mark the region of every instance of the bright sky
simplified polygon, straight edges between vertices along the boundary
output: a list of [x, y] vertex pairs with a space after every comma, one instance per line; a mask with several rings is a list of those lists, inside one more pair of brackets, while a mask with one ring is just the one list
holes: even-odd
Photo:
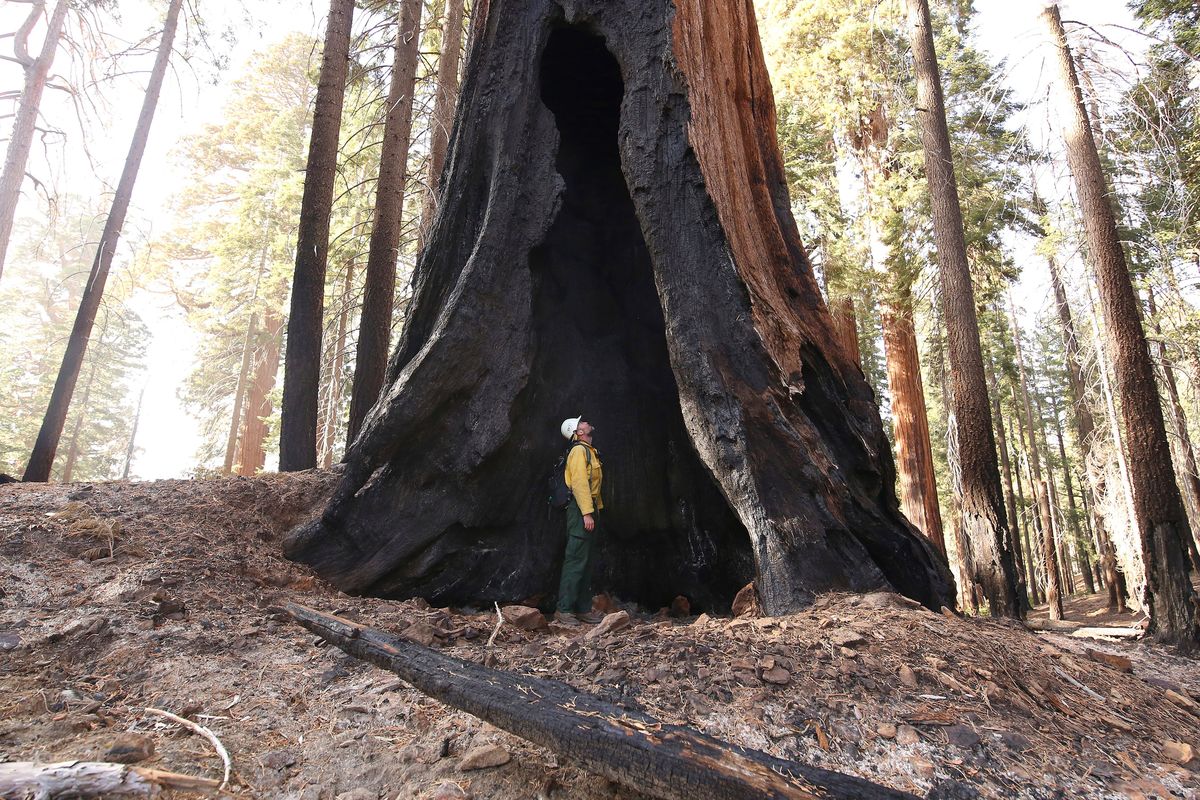
[[[163, 93], [135, 192], [130, 219], [141, 219], [155, 231], [168, 228], [167, 201], [185, 179], [170, 155], [182, 138], [219, 114], [231, 84], [254, 53], [294, 31], [320, 36], [325, 6], [269, 0], [202, 0], [199, 6], [209, 23], [214, 50], [229, 56], [231, 67], [217, 74], [210, 66], [189, 67], [176, 59], [173, 76]], [[131, 471], [138, 478], [182, 477], [194, 469], [198, 435], [195, 421], [181, 409], [176, 393], [192, 366], [196, 341], [169, 297], [144, 293], [134, 304], [154, 333], [143, 414], [136, 445], [141, 449]], [[66, 128], [70, 144], [30, 164], [33, 172], [55, 176], [58, 189], [86, 195], [116, 184], [141, 99], [144, 74], [133, 74], [105, 93], [110, 103], [106, 136], [92, 139], [88, 148], [97, 178], [93, 178], [70, 108], [59, 93], [48, 92], [44, 115]], [[1023, 102], [1034, 103], [1046, 95], [1048, 43], [1038, 18], [1044, 0], [976, 0], [978, 40], [994, 61], [1005, 59], [1009, 66], [1006, 82]], [[1063, 18], [1088, 23], [1106, 36], [1140, 51], [1145, 40], [1111, 26], [1136, 27], [1123, 0], [1074, 0], [1063, 4]], [[122, 1], [119, 34], [130, 42], [157, 28], [166, 2]], [[1036, 142], [1044, 141], [1050, 132], [1044, 103], [1031, 108], [1027, 124]], [[10, 3], [0, 5], [0, 30], [14, 30], [28, 7]], [[1044, 298], [1046, 293], [1039, 270], [1029, 269], [1021, 297]], [[0, 89], [20, 87], [20, 73], [12, 64], [0, 63]], [[1060, 196], [1067, 190], [1062, 176], [1045, 176]], [[226, 24], [237, 32], [233, 47], [219, 37]], [[134, 401], [143, 385], [129, 387]], [[29, 212], [35, 204], [26, 200], [22, 211]], [[1026, 303], [1032, 313], [1040, 299]]]

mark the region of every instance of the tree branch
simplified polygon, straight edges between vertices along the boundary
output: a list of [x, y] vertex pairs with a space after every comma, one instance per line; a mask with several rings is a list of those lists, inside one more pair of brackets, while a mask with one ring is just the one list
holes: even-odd
[[44, 10], [44, 0], [35, 0], [29, 14], [16, 33], [13, 46], [16, 59], [6, 59], [15, 61], [26, 67], [32, 64], [34, 60], [28, 53], [28, 38]]

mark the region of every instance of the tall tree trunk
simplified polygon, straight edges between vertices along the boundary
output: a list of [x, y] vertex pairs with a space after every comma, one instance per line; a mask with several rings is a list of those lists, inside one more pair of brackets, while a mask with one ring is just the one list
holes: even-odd
[[[1200, 478], [1197, 474], [1197, 463], [1187, 424], [1187, 420], [1180, 399], [1173, 364], [1168, 355], [1159, 320], [1153, 289], [1149, 288], [1147, 295], [1149, 310], [1157, 339], [1157, 349], [1173, 427], [1175, 432], [1175, 449], [1181, 488], [1191, 531], [1200, 531]], [[1200, 557], [1194, 534], [1185, 538], [1193, 569], [1200, 573]]]
[[1065, 518], [1062, 508], [1054, 471], [1049, 438], [1045, 428], [1046, 417], [1041, 394], [1036, 384], [1031, 381], [1027, 389], [1032, 400], [1039, 438], [1038, 446], [1044, 460], [1048, 502], [1054, 534], [1053, 538], [1060, 585], [1064, 596], [1072, 595], [1075, 591], [1067, 537], [1062, 522]]
[[861, 351], [859, 345], [857, 315], [853, 297], [834, 298], [831, 303], [831, 317], [833, 325], [833, 334], [835, 339], [845, 350], [849, 358], [855, 363], [861, 365], [862, 361]]
[[399, 243], [401, 237], [408, 155], [412, 126], [412, 114], [421, 25], [422, 0], [403, 0], [397, 25], [397, 33], [376, 194], [373, 226], [370, 240], [347, 431], [347, 443], [356, 437], [367, 413], [377, 400], [383, 385], [390, 341]]
[[[238, 436], [243, 424], [242, 415], [254, 350], [257, 342], [257, 309], [253, 309], [248, 321], [243, 341], [243, 346], [230, 423], [223, 469], [223, 473], [227, 475], [232, 474], [238, 451]], [[258, 299], [261, 282], [266, 270], [268, 249], [265, 245], [259, 251], [258, 266], [250, 302], [252, 309]]]
[[238, 378], [236, 386], [222, 472], [227, 475], [232, 474], [238, 442], [238, 434], [242, 427], [243, 402], [247, 389], [252, 358], [257, 337], [257, 311], [253, 310], [249, 318], [244, 338]]
[[24, 480], [41, 482], [48, 480], [74, 390], [129, 205], [156, 108], [172, 48], [183, 0], [170, 0], [162, 35], [131, 144], [106, 222], [44, 419], [24, 475]]
[[1091, 566], [1083, 545], [1085, 538], [1079, 528], [1080, 515], [1076, 504], [1074, 487], [1071, 475], [1071, 467], [1065, 445], [1065, 439], [1057, 400], [1052, 392], [1049, 399], [1060, 460], [1068, 505], [1068, 526], [1072, 534], [1082, 579], [1089, 594], [1093, 594], [1096, 590], [1092, 577]]
[[121, 480], [128, 480], [130, 475], [131, 465], [132, 459], [135, 452], [136, 438], [140, 424], [146, 387], [144, 384], [139, 396], [125, 457]]
[[459, 91], [459, 68], [462, 46], [464, 0], [446, 0], [446, 15], [443, 27], [441, 54], [439, 56], [434, 108], [430, 122], [430, 144], [427, 173], [418, 234], [418, 250], [423, 246], [439, 204], [439, 186], [443, 169]]
[[254, 374], [249, 386], [242, 432], [240, 452], [236, 471], [239, 475], [252, 476], [258, 473], [265, 464], [265, 443], [268, 433], [267, 421], [273, 412], [271, 393], [275, 387], [279, 365], [283, 322], [279, 314], [268, 311], [264, 316], [261, 345], [256, 355]]
[[[1117, 536], [1123, 535], [1125, 542], [1133, 543], [1136, 554], [1127, 559], [1123, 555], [1114, 555], [1120, 566], [1115, 573], [1118, 599], [1117, 612], [1124, 612], [1132, 595], [1129, 589], [1130, 572], [1140, 587], [1145, 582], [1145, 568], [1142, 563], [1140, 543], [1142, 539], [1134, 510], [1130, 477], [1119, 419], [1097, 317], [1097, 312], [1089, 285], [1088, 289], [1089, 317], [1101, 393], [1108, 422], [1108, 427], [1119, 478], [1118, 487], [1125, 516], [1125, 525], [1120, 528], [1109, 528], [1109, 536], [1114, 554], [1118, 552]], [[1138, 608], [1142, 606], [1140, 598], [1137, 602]], [[1139, 591], [1137, 595], [1141, 597], [1143, 593]]]
[[602, 432], [609, 537], [601, 537], [598, 580], [615, 593], [652, 606], [684, 593], [699, 607], [722, 608], [751, 579], [770, 614], [800, 608], [834, 586], [856, 592], [890, 586], [933, 607], [953, 603], [952, 579], [938, 552], [899, 512], [893, 465], [874, 400], [861, 371], [832, 340], [830, 318], [791, 214], [775, 131], [775, 113], [751, 0], [715, 3], [698, 0], [514, 0], [492, 15], [471, 56], [446, 161], [441, 210], [433, 220], [401, 338], [387, 370], [388, 387], [344, 457], [345, 468], [326, 510], [288, 536], [285, 553], [313, 565], [343, 590], [476, 603], [546, 592], [557, 576], [561, 521], [546, 517], [543, 470], [561, 446], [555, 421], [579, 407]]
[[959, 500], [961, 496], [961, 475], [954, 418], [951, 402], [944, 348], [939, 344], [945, 341], [944, 331], [940, 317], [935, 311], [935, 328], [939, 345], [937, 349], [938, 357], [936, 363], [943, 417], [947, 420], [946, 456], [951, 480], [950, 515], [950, 528], [954, 542], [959, 571], [958, 596], [959, 608], [965, 610], [969, 608], [972, 614], [978, 615], [978, 598], [973, 577], [975, 571], [970, 562], [970, 551], [963, 541], [961, 506]]
[[354, 0], [331, 0], [330, 5], [301, 205], [296, 261], [288, 322], [280, 437], [280, 471], [294, 471], [313, 468], [316, 464], [317, 413], [325, 283], [334, 182], [337, 163], [341, 119], [347, 76]]
[[1022, 555], [1019, 518], [1013, 486], [1013, 475], [1001, 405], [1001, 397], [994, 364], [989, 354], [987, 361], [989, 390], [1000, 458], [1001, 470], [1004, 486], [1007, 516], [1015, 540], [1014, 555], [1017, 561], [1018, 574], [1021, 579], [1022, 587], [1021, 598], [1028, 604], [1027, 587], [1031, 586], [1032, 580], [1026, 559]]
[[905, 286], [898, 296], [883, 309], [883, 325], [889, 389], [891, 394], [901, 506], [907, 518], [924, 533], [944, 556], [946, 550], [937, 491], [925, 398], [911, 303], [911, 293]]
[[[1036, 519], [1036, 508], [1030, 510], [1031, 504], [1027, 502], [1022, 475], [1022, 465], [1018, 463], [1015, 474], [1018, 503], [1021, 510], [1020, 523], [1014, 522], [1013, 529], [1018, 535], [1018, 546], [1023, 549], [1029, 595], [1033, 605], [1039, 605], [1044, 599], [1038, 581], [1035, 561], [1033, 557], [1032, 544], [1033, 539], [1038, 530], [1036, 522], [1031, 526], [1030, 519]], [[1017, 440], [1014, 445], [1014, 450], [1020, 460], [1024, 448], [1025, 430], [1022, 416], [1017, 412]], [[1026, 456], [1024, 467], [1028, 475], [1028, 460]], [[1020, 534], [1023, 527], [1023, 536]]]
[[933, 215], [934, 235], [941, 278], [941, 296], [948, 334], [955, 415], [962, 476], [962, 502], [965, 539], [971, 551], [971, 559], [993, 615], [1018, 617], [1022, 614], [1011, 532], [1006, 521], [971, 278], [967, 260], [962, 217], [955, 179], [943, 96], [926, 0], [907, 0], [917, 86], [917, 106]]
[[1090, 516], [1097, 544], [1099, 560], [1104, 572], [1108, 598], [1108, 609], [1115, 612], [1125, 602], [1118, 595], [1116, 556], [1107, 525], [1100, 508], [1100, 499], [1105, 495], [1106, 483], [1097, 448], [1099, 443], [1095, 429], [1094, 417], [1087, 396], [1082, 364], [1082, 354], [1060, 269], [1055, 258], [1051, 256], [1046, 259], [1055, 298], [1056, 310], [1061, 325], [1068, 379], [1078, 449], [1083, 462], [1091, 499]]
[[1059, 78], [1064, 92], [1064, 120], [1068, 162], [1072, 171], [1084, 221], [1088, 251], [1096, 273], [1125, 426], [1131, 443], [1129, 454], [1135, 512], [1142, 535], [1142, 550], [1147, 572], [1148, 607], [1151, 634], [1163, 642], [1194, 645], [1200, 638], [1195, 622], [1196, 604], [1184, 539], [1191, 536], [1175, 477], [1152, 365], [1138, 309], [1099, 158], [1057, 5], [1045, 8], [1042, 14], [1058, 47]]
[[1042, 550], [1046, 584], [1046, 597], [1049, 619], [1058, 620], [1064, 618], [1061, 595], [1061, 583], [1055, 544], [1054, 527], [1048, 495], [1048, 487], [1042, 471], [1039, 451], [1038, 432], [1041, 428], [1041, 424], [1035, 424], [1021, 342], [1021, 331], [1014, 306], [1010, 297], [1011, 326], [1016, 353], [1021, 394], [1029, 446], [1027, 451], [1031, 469], [1031, 481], [1039, 518], [1041, 522]]
[[79, 441], [82, 428], [88, 412], [91, 391], [99, 364], [94, 361], [90, 368], [76, 416], [70, 439], [66, 458], [61, 475], [61, 482], [69, 483], [72, 479], [79, 454]]
[[347, 264], [343, 290], [338, 317], [331, 369], [327, 386], [326, 418], [322, 436], [321, 459], [322, 467], [329, 469], [332, 465], [337, 426], [340, 419], [340, 411], [342, 396], [344, 359], [355, 273], [355, 265], [353, 259]]
[[0, 174], [0, 275], [2, 275], [16, 210], [35, 131], [41, 102], [50, 68], [54, 60], [70, 0], [58, 0], [48, 22], [43, 44], [37, 57], [31, 59], [27, 50], [27, 39], [46, 7], [43, 0], [36, 0], [25, 23], [17, 30], [14, 41], [14, 51], [26, 75], [7, 148], [3, 170]]

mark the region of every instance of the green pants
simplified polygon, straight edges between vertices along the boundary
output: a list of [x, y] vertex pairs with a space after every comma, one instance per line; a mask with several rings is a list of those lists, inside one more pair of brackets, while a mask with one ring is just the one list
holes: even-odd
[[[558, 594], [557, 610], [566, 613], [585, 613], [591, 611], [591, 574], [595, 539], [599, 531], [598, 521], [591, 532], [585, 531], [582, 515], [576, 502], [572, 500], [566, 508], [567, 541]], [[593, 521], [599, 516], [594, 514]]]

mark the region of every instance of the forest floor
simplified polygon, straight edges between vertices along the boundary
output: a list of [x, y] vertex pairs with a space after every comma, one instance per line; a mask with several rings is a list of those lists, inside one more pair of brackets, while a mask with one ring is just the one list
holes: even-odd
[[[279, 555], [280, 536], [319, 506], [333, 484], [330, 472], [246, 479], [0, 486], [0, 761], [100, 760], [116, 745], [148, 756], [140, 765], [219, 778], [222, 764], [207, 741], [143, 710], [151, 706], [188, 717], [216, 733], [232, 757], [232, 796], [307, 800], [425, 798], [633, 800], [641, 795], [583, 771], [575, 764], [423, 696], [391, 675], [314, 642], [314, 636], [269, 610], [287, 599], [403, 634], [465, 659], [481, 661], [497, 619], [493, 611], [431, 608], [426, 603], [347, 597]], [[857, 775], [916, 794], [946, 797], [1200, 797], [1200, 708], [1200, 664], [1145, 641], [1101, 641], [1028, 630], [1020, 624], [933, 613], [885, 593], [825, 596], [805, 612], [777, 618], [666, 617], [630, 609], [633, 625], [588, 641], [578, 629], [501, 627], [493, 650], [496, 667], [547, 677], [747, 747]], [[463, 756], [484, 746], [505, 765], [464, 770]]]

